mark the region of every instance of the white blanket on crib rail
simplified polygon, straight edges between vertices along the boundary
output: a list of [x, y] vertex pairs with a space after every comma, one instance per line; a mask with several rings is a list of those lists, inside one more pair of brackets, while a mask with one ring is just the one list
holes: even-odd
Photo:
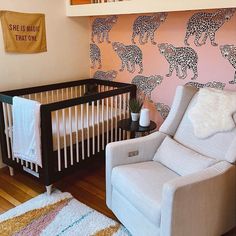
[[41, 143], [40, 115], [40, 102], [30, 100], [19, 97], [14, 97], [13, 100], [13, 110], [12, 108], [13, 114], [13, 156], [37, 164], [42, 167]]
[[189, 118], [191, 121], [194, 129], [194, 133], [196, 137], [201, 138], [206, 138], [218, 132], [224, 132], [232, 130], [236, 125], [233, 116], [236, 111], [236, 92], [226, 91], [219, 90], [210, 88], [202, 88], [199, 92], [196, 103], [189, 112]]

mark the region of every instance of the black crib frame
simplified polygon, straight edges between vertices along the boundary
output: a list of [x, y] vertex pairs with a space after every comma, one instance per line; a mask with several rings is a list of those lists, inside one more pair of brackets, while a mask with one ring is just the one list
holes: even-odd
[[104, 151], [100, 151], [100, 153], [95, 153], [95, 155], [91, 155], [91, 158], [87, 158], [67, 168], [60, 172], [55, 171], [56, 165], [56, 151], [53, 150], [52, 123], [51, 120], [51, 112], [62, 109], [98, 100], [125, 93], [130, 93], [130, 97], [131, 99], [136, 97], [136, 86], [132, 84], [128, 84], [124, 83], [101, 80], [95, 79], [85, 79], [81, 80], [47, 85], [27, 88], [8, 91], [2, 92], [0, 94], [0, 140], [2, 155], [3, 162], [10, 167], [14, 168], [18, 170], [23, 171], [23, 166], [12, 159], [8, 158], [7, 151], [7, 147], [5, 129], [3, 107], [3, 103], [12, 104], [13, 100], [13, 96], [21, 96], [29, 94], [44, 92], [58, 89], [67, 88], [75, 86], [92, 84], [99, 85], [103, 85], [107, 86], [116, 87], [116, 89], [102, 92], [62, 101], [46, 104], [41, 105], [41, 133], [42, 155], [42, 162], [43, 168], [39, 168], [39, 181], [43, 183], [46, 187], [52, 184], [63, 177], [69, 174], [79, 167], [87, 166], [86, 165], [87, 162], [95, 158], [104, 157]]

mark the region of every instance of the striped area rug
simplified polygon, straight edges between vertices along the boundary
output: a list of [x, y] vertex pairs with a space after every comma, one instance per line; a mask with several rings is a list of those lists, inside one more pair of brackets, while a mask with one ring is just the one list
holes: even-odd
[[7, 236], [12, 235], [17, 236], [39, 236], [37, 235], [44, 236], [130, 236], [130, 233], [120, 224], [83, 204], [74, 198], [68, 193], [62, 193], [59, 191], [55, 191], [51, 196], [47, 196], [47, 194], [42, 194], [16, 207], [1, 215], [0, 216], [0, 236]]

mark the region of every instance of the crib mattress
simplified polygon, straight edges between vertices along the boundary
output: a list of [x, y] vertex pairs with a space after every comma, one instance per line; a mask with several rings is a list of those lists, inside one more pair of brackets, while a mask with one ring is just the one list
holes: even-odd
[[[114, 107], [112, 110], [110, 106], [104, 106], [103, 111], [101, 108], [101, 104], [99, 107], [95, 106], [93, 111], [91, 104], [88, 108], [84, 105], [82, 109], [81, 106], [71, 108], [64, 111], [64, 114], [60, 111], [52, 113], [52, 122], [53, 144], [53, 149], [54, 151], [76, 143], [77, 141], [80, 142], [87, 139], [102, 133], [106, 132], [112, 128], [110, 127], [116, 128], [116, 120], [120, 120], [120, 116], [124, 115], [120, 109], [115, 110]], [[75, 109], [77, 109], [77, 116], [75, 110]]]

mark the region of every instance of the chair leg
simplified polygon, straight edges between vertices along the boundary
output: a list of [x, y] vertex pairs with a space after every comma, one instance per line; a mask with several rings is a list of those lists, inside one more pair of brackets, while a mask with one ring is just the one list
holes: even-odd
[[8, 166], [9, 168], [10, 176], [14, 176], [14, 169], [12, 167]]
[[51, 195], [52, 191], [52, 186], [54, 185], [48, 185], [50, 186], [46, 186], [46, 189], [47, 195]]

